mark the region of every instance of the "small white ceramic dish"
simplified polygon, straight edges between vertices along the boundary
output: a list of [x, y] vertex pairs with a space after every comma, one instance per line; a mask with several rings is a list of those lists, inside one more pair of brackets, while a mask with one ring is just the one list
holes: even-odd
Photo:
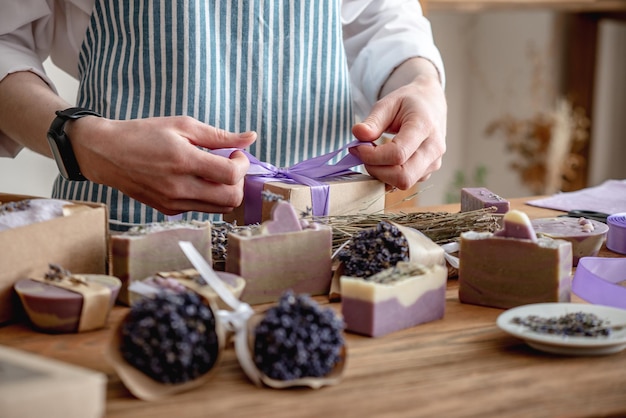
[[585, 337], [548, 334], [534, 331], [523, 325], [514, 323], [513, 319], [517, 317], [523, 318], [531, 315], [535, 315], [544, 318], [560, 317], [570, 313], [582, 312], [595, 314], [608, 326], [626, 325], [626, 310], [612, 307], [597, 305], [577, 303], [539, 303], [520, 306], [507, 310], [497, 317], [497, 325], [504, 331], [514, 336], [522, 339], [530, 346], [538, 350], [555, 354], [587, 356], [613, 354], [626, 349], [626, 327], [619, 327], [611, 332], [609, 336], [601, 336]]

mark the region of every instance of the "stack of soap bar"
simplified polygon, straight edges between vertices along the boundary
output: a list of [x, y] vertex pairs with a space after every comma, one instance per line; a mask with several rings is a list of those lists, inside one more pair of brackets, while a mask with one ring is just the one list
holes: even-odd
[[588, 256], [596, 256], [598, 253], [607, 235], [609, 228], [607, 224], [589, 219], [583, 218], [559, 217], [547, 218], [535, 219], [531, 221], [534, 229], [539, 236], [544, 236], [556, 239], [561, 239], [566, 240], [572, 243], [573, 253], [573, 265], [577, 267], [580, 258]]
[[461, 212], [476, 210], [491, 207], [496, 207], [497, 209], [496, 213], [500, 213], [502, 214], [508, 212], [511, 204], [505, 199], [483, 187], [477, 187], [475, 188], [463, 188], [461, 191]]
[[447, 269], [441, 265], [437, 264], [428, 267], [418, 263], [400, 262], [394, 267], [383, 271], [367, 278], [341, 277], [342, 300], [341, 307], [347, 331], [373, 337], [378, 337], [397, 331], [442, 318], [445, 311], [445, 296], [447, 276]]
[[572, 246], [570, 242], [546, 237], [537, 237], [526, 214], [518, 211], [511, 211], [504, 216], [504, 228], [496, 233], [471, 231], [461, 234], [459, 257], [459, 298], [461, 302], [505, 309], [525, 304], [547, 302], [568, 302], [570, 298], [572, 265]]
[[212, 255], [212, 239], [210, 222], [177, 221], [171, 222], [154, 223], [135, 228], [123, 233], [112, 235], [110, 239], [110, 262], [109, 270], [111, 274], [119, 278], [123, 284], [118, 299], [121, 303], [129, 305], [128, 285], [133, 281], [142, 280], [159, 272], [181, 270], [193, 267], [178, 245], [178, 241], [190, 241], [211, 265]]
[[286, 290], [290, 289], [297, 293], [306, 293], [312, 295], [328, 294], [332, 271], [332, 230], [329, 226], [313, 223], [307, 225], [299, 220], [292, 205], [285, 201], [279, 201], [274, 207], [271, 218], [259, 226], [257, 233], [239, 234], [235, 232], [229, 234], [225, 271], [242, 277], [247, 283], [241, 297], [242, 301], [251, 304], [257, 304], [277, 301]]

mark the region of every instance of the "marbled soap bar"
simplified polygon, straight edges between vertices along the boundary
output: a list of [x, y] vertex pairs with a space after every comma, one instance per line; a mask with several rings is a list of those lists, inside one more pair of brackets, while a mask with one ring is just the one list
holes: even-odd
[[566, 240], [572, 243], [573, 253], [573, 265], [577, 267], [580, 258], [588, 256], [596, 256], [606, 238], [609, 229], [608, 225], [594, 220], [583, 218], [561, 217], [556, 217], [552, 218], [547, 218], [535, 219], [531, 221], [536, 233], [540, 236]]
[[509, 201], [483, 187], [477, 187], [473, 188], [463, 188], [461, 191], [461, 212], [476, 210], [491, 207], [496, 207], [497, 209], [496, 213], [505, 213], [509, 211], [510, 205]]
[[307, 293], [313, 295], [327, 294], [329, 290], [332, 270], [331, 255], [332, 229], [327, 226], [320, 226], [316, 229], [305, 229], [301, 231], [276, 234], [244, 236], [233, 234], [229, 235], [229, 246], [226, 258], [226, 271], [241, 276], [246, 282], [246, 286], [240, 299], [250, 304], [256, 304], [277, 301], [281, 294], [288, 289], [292, 289], [295, 293]]
[[535, 240], [497, 236], [489, 232], [477, 232], [471, 231], [461, 234], [459, 257], [459, 298], [461, 302], [505, 309], [525, 304], [547, 302], [568, 302], [570, 298], [572, 265], [572, 244], [567, 241], [541, 237]]
[[[112, 276], [88, 274], [78, 276], [87, 281], [88, 285], [76, 284], [77, 291], [68, 290], [71, 286], [62, 287], [34, 279], [22, 279], [15, 283], [14, 288], [20, 299], [24, 309], [34, 327], [40, 330], [52, 333], [70, 333], [101, 328], [105, 326], [110, 311], [114, 304], [121, 286], [120, 280]], [[92, 293], [80, 293], [78, 288], [86, 286], [97, 287]], [[105, 298], [102, 303], [96, 299]]]
[[179, 221], [171, 222], [156, 223], [134, 228], [124, 233], [112, 235], [110, 239], [110, 273], [122, 280], [123, 285], [118, 298], [121, 303], [130, 304], [127, 287], [132, 281], [144, 279], [159, 272], [181, 270], [193, 267], [178, 245], [179, 241], [190, 241], [210, 264], [212, 259], [212, 242], [210, 222], [191, 222]]
[[277, 301], [286, 290], [291, 289], [295, 293], [306, 293], [312, 295], [327, 294], [330, 287], [332, 268], [332, 227], [315, 223], [307, 224], [299, 221], [291, 204], [282, 200], [274, 206], [271, 219], [262, 223], [257, 234], [244, 234], [230, 233], [228, 239], [228, 248], [225, 271], [242, 277], [247, 283], [241, 297], [242, 301], [251, 304], [257, 304]]
[[[152, 297], [161, 290], [171, 291], [175, 293], [181, 293], [189, 289], [193, 290], [210, 300], [215, 301], [218, 308], [223, 309], [230, 309], [231, 307], [221, 300], [217, 293], [209, 286], [195, 269], [187, 269], [182, 271], [160, 272], [141, 281], [134, 281], [129, 286], [129, 298], [131, 306], [143, 297]], [[234, 274], [221, 271], [216, 271], [217, 276], [220, 278], [226, 289], [239, 299], [245, 287], [245, 280]]]
[[342, 291], [341, 308], [347, 331], [373, 337], [378, 337], [397, 331], [442, 318], [445, 311], [445, 297], [447, 277], [447, 269], [441, 265], [437, 264], [430, 266], [408, 262], [399, 262], [395, 267], [381, 272], [366, 279], [342, 276], [340, 283]]

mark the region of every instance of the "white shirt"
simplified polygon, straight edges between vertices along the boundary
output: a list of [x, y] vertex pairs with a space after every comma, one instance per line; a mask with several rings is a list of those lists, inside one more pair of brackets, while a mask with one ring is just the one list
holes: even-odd
[[[423, 15], [418, 0], [342, 0], [342, 21], [344, 29], [344, 41], [350, 72], [356, 111], [360, 115], [366, 114], [378, 98], [378, 93], [394, 68], [411, 57], [423, 57], [433, 62], [439, 72], [441, 79], [445, 85], [444, 68], [440, 54], [433, 41], [430, 23]], [[38, 75], [55, 90], [54, 82], [46, 74], [42, 64], [48, 56], [60, 68], [74, 77], [78, 77], [78, 58], [84, 35], [88, 26], [95, 0], [21, 0], [2, 3], [0, 18], [0, 81], [13, 72], [31, 71]], [[0, 130], [0, 156], [14, 157], [23, 147], [5, 135]]]

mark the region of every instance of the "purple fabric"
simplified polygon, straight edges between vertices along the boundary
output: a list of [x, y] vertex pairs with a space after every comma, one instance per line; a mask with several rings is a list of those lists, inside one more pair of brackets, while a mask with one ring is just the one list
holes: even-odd
[[626, 287], [616, 284], [626, 279], [624, 275], [626, 271], [626, 258], [582, 257], [576, 269], [572, 284], [572, 291], [581, 298], [593, 304], [603, 305], [626, 309]]
[[607, 222], [609, 229], [607, 236], [606, 245], [609, 250], [622, 254], [626, 254], [626, 212], [607, 216]]
[[[261, 213], [262, 201], [261, 194], [265, 182], [276, 181], [291, 182], [306, 185], [311, 188], [312, 202], [312, 215], [317, 216], [324, 216], [328, 214], [329, 202], [329, 185], [322, 182], [324, 178], [353, 173], [352, 168], [362, 164], [361, 159], [349, 153], [335, 164], [328, 164], [329, 161], [342, 152], [354, 146], [371, 144], [355, 140], [335, 151], [298, 163], [288, 168], [278, 168], [273, 165], [259, 160], [245, 150], [240, 150], [249, 158], [250, 164], [244, 188], [246, 199], [246, 205], [244, 209], [244, 220], [246, 224], [257, 223], [261, 221]], [[211, 150], [214, 154], [228, 157], [237, 149], [229, 148], [225, 149]]]
[[577, 210], [587, 210], [611, 214], [622, 212], [626, 212], [626, 180], [608, 180], [600, 185], [572, 192], [559, 193], [547, 198], [533, 200], [526, 203], [529, 205], [564, 211]]

